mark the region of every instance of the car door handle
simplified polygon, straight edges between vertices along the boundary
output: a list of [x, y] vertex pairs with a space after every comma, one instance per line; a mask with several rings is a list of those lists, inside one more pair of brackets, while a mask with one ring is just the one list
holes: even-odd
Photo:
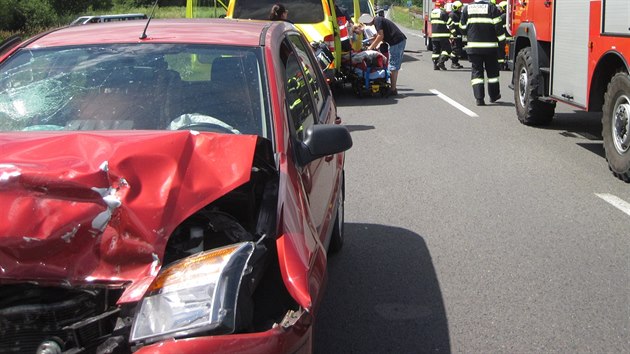
[[546, 0], [544, 3], [545, 7], [550, 7], [550, 6], [552, 2], [553, 1]]

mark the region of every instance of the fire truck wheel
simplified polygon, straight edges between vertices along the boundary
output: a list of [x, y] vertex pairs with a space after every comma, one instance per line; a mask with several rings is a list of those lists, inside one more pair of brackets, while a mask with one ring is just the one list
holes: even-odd
[[525, 125], [545, 125], [550, 123], [553, 117], [555, 109], [555, 103], [550, 103], [544, 102], [538, 99], [538, 86], [544, 84], [533, 74], [534, 68], [534, 64], [532, 56], [531, 48], [527, 47], [519, 51], [515, 61], [515, 81], [514, 97], [518, 120]]
[[602, 119], [602, 129], [603, 143], [608, 164], [610, 169], [616, 177], [626, 182], [630, 182], [630, 76], [625, 73], [618, 73], [614, 76], [609, 84], [605, 94]]

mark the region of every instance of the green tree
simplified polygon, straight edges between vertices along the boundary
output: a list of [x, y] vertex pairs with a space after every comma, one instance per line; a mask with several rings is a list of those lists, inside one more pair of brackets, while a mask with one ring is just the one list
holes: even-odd
[[73, 15], [82, 13], [91, 10], [110, 10], [113, 6], [113, 0], [50, 0], [51, 4], [56, 11], [60, 15]]
[[47, 0], [0, 0], [0, 30], [13, 31], [23, 31], [28, 28], [44, 28], [52, 26], [56, 23], [58, 17], [56, 11]]

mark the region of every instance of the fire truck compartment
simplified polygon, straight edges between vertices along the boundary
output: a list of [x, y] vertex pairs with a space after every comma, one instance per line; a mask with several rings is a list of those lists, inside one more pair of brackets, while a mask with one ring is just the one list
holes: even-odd
[[551, 95], [561, 100], [574, 105], [586, 107], [588, 102], [587, 94], [588, 70], [588, 54], [589, 26], [583, 25], [589, 23], [589, 0], [575, 0], [571, 1], [554, 1], [554, 18], [551, 64]]

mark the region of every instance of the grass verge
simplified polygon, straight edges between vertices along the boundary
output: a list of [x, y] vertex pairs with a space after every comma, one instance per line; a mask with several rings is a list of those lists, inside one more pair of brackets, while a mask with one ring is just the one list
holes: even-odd
[[394, 22], [402, 27], [415, 30], [423, 30], [424, 23], [421, 17], [421, 9], [413, 7], [411, 8], [397, 6], [393, 6], [391, 10], [391, 18]]

